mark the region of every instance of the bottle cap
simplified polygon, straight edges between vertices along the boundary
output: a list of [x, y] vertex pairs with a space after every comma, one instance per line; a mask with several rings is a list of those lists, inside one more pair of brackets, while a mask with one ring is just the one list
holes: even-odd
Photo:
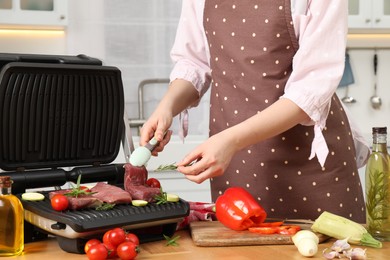
[[372, 129], [372, 133], [375, 134], [375, 133], [382, 134], [387, 134], [387, 127], [373, 127]]
[[6, 187], [10, 187], [12, 183], [12, 181], [10, 177], [11, 176], [0, 176], [0, 186]]

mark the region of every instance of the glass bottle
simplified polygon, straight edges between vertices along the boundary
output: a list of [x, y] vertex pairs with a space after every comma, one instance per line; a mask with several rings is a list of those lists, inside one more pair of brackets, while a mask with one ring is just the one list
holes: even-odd
[[377, 239], [383, 241], [390, 241], [390, 161], [390, 157], [387, 150], [387, 127], [375, 127], [372, 129], [373, 141], [372, 152], [368, 160], [366, 167], [365, 179], [366, 183], [366, 219], [367, 229], [370, 234]]
[[8, 176], [0, 176], [0, 256], [12, 256], [19, 255], [23, 252], [24, 246], [24, 214], [23, 207], [19, 199], [11, 193], [12, 179]]

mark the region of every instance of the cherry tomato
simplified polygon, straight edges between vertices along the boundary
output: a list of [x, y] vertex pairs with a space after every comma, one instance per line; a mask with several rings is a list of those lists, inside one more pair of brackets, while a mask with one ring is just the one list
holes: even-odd
[[88, 240], [84, 247], [84, 250], [86, 254], [87, 252], [90, 248], [91, 246], [96, 244], [100, 244], [102, 242], [98, 239], [92, 239]]
[[158, 180], [155, 178], [150, 178], [146, 181], [146, 185], [152, 187], [157, 188], [161, 188], [161, 184], [160, 184], [159, 180]]
[[51, 200], [51, 205], [54, 210], [58, 211], [62, 211], [67, 209], [69, 205], [69, 202], [66, 196], [62, 194], [57, 194], [53, 196]]
[[115, 228], [111, 230], [108, 235], [108, 239], [109, 243], [116, 247], [123, 242], [125, 242], [126, 237], [125, 235], [125, 231], [121, 228]]
[[138, 236], [132, 233], [126, 233], [126, 242], [132, 242], [137, 245], [139, 245], [139, 240]]
[[115, 258], [117, 257], [116, 248], [116, 247], [111, 244], [104, 244], [106, 247], [108, 251], [108, 255], [107, 258], [110, 259]]
[[109, 235], [111, 231], [112, 230], [109, 230], [105, 232], [103, 236], [103, 243], [106, 245], [111, 245], [111, 243], [109, 239]]
[[84, 190], [86, 192], [91, 192], [91, 190], [86, 186], [80, 186], [79, 188], [80, 190]]
[[139, 249], [137, 245], [132, 242], [122, 242], [117, 248], [117, 253], [121, 260], [130, 260], [134, 259], [137, 255], [139, 251]]
[[103, 243], [99, 243], [101, 244], [96, 244], [91, 246], [86, 254], [87, 254], [88, 259], [93, 260], [103, 260], [107, 259], [108, 255], [108, 251], [106, 247]]

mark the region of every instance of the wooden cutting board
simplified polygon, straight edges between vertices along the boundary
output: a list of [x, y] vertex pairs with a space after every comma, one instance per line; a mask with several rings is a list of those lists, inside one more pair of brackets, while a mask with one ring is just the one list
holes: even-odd
[[[210, 247], [235, 246], [252, 245], [281, 244], [279, 245], [288, 244], [293, 244], [291, 236], [287, 235], [283, 235], [275, 234], [265, 235], [253, 233], [247, 230], [243, 231], [237, 231], [230, 229], [226, 227], [218, 221], [199, 221], [197, 222], [191, 222], [190, 224], [191, 234], [194, 244], [198, 246]], [[330, 237], [317, 233], [320, 243], [324, 241]], [[298, 224], [303, 229], [310, 229], [310, 224]]]

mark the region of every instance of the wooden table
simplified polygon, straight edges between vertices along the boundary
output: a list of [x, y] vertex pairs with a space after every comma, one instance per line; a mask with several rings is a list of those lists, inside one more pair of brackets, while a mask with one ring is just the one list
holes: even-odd
[[[165, 241], [161, 241], [146, 243], [140, 246], [141, 251], [137, 257], [136, 260], [149, 259], [192, 260], [222, 259], [227, 260], [232, 259], [236, 260], [247, 259], [293, 259], [323, 259], [322, 252], [325, 248], [329, 248], [335, 240], [331, 239], [326, 242], [319, 245], [318, 253], [312, 258], [308, 258], [301, 256], [294, 245], [273, 245], [251, 246], [221, 247], [198, 247], [193, 244], [190, 234], [188, 230], [177, 231], [175, 235], [179, 235], [178, 246], [165, 246]], [[44, 241], [25, 244], [24, 254], [20, 256], [11, 258], [32, 260], [67, 259], [87, 259], [86, 255], [67, 253], [60, 248], [55, 238], [49, 238]], [[390, 242], [385, 242], [382, 249], [367, 248], [367, 253], [368, 259], [382, 260], [390, 259]], [[352, 247], [359, 247], [354, 245]], [[358, 246], [364, 248], [366, 247]]]

